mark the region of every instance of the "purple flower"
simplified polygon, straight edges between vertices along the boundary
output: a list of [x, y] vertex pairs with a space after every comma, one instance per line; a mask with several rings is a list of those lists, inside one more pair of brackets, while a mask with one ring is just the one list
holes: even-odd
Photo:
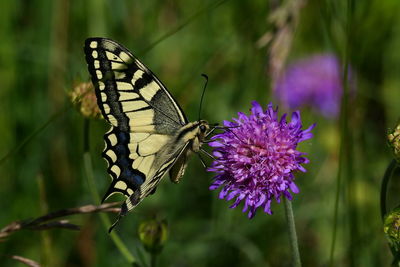
[[258, 207], [262, 207], [266, 213], [272, 214], [270, 206], [273, 198], [279, 203], [282, 195], [291, 201], [292, 197], [289, 189], [294, 193], [299, 193], [298, 189], [294, 182], [294, 171], [306, 172], [302, 165], [310, 161], [302, 156], [306, 154], [296, 150], [297, 144], [312, 137], [311, 131], [315, 124], [303, 131], [299, 111], [293, 112], [291, 122], [286, 122], [286, 113], [278, 120], [277, 107], [275, 110], [270, 103], [265, 112], [257, 102], [253, 101], [250, 115], [239, 112], [237, 117], [230, 121], [224, 121], [224, 125], [228, 128], [222, 133], [214, 136], [210, 146], [214, 147], [213, 154], [216, 159], [208, 170], [217, 173], [210, 188], [212, 190], [222, 187], [218, 198], [229, 200], [235, 199], [231, 208], [237, 207], [242, 200], [244, 204], [243, 212], [248, 211], [248, 217], [253, 218]]
[[[286, 106], [292, 109], [296, 109], [304, 105], [308, 105], [321, 112], [323, 116], [330, 118], [336, 118], [339, 114], [341, 98], [343, 89], [342, 86], [342, 69], [339, 61], [335, 55], [327, 53], [325, 54], [319, 54], [296, 61], [289, 65], [284, 73], [280, 77], [275, 85], [274, 92], [278, 99]], [[353, 79], [349, 70], [349, 78], [351, 90], [355, 88]]]

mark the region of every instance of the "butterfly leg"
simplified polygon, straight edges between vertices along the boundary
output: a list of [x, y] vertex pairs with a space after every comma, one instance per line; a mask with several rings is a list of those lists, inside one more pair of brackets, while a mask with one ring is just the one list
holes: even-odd
[[207, 144], [213, 142], [217, 141], [215, 140], [217, 139], [210, 139], [202, 141], [202, 144]]
[[[215, 130], [223, 130], [228, 131], [226, 130], [230, 131], [230, 128], [237, 128], [238, 126], [229, 127], [225, 126], [213, 125], [210, 131], [206, 133], [208, 134], [205, 135], [205, 139], [206, 138], [212, 134]], [[206, 143], [204, 140], [203, 143]]]
[[215, 157], [205, 150], [204, 149], [200, 149], [199, 151], [203, 152], [203, 153], [212, 159], [215, 160]]
[[196, 153], [200, 160], [204, 168], [207, 169], [207, 167], [204, 160], [203, 159], [199, 153]]
[[205, 139], [206, 138], [212, 134], [217, 128], [217, 126], [215, 126], [205, 135]]

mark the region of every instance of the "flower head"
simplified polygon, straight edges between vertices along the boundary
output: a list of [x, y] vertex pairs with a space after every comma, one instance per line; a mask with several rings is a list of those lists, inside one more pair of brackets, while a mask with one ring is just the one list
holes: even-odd
[[297, 171], [306, 172], [302, 165], [309, 162], [302, 153], [296, 150], [297, 144], [312, 137], [311, 131], [315, 124], [303, 131], [299, 111], [293, 112], [291, 122], [287, 122], [285, 113], [279, 121], [277, 110], [270, 103], [265, 111], [257, 102], [253, 101], [250, 116], [238, 112], [238, 118], [234, 118], [233, 122], [225, 120], [226, 131], [213, 137], [214, 141], [209, 144], [214, 148], [213, 154], [216, 159], [208, 170], [218, 173], [209, 189], [213, 190], [222, 187], [218, 197], [228, 200], [236, 199], [231, 208], [237, 207], [242, 200], [244, 204], [243, 212], [248, 211], [248, 217], [252, 219], [258, 207], [262, 207], [266, 213], [272, 214], [270, 206], [273, 199], [279, 202], [282, 195], [291, 201], [292, 197], [290, 191], [297, 194], [299, 190], [294, 181], [293, 172]]
[[101, 118], [101, 113], [99, 107], [98, 107], [94, 88], [91, 82], [87, 82], [85, 83], [79, 83], [70, 94], [71, 100], [77, 107], [82, 115], [89, 118]]
[[[320, 112], [323, 116], [331, 118], [337, 117], [339, 113], [342, 93], [343, 89], [342, 84], [342, 72], [339, 60], [335, 55], [327, 53], [328, 54], [319, 54], [296, 61], [289, 65], [286, 70], [277, 81], [274, 91], [277, 97], [283, 104], [292, 109], [296, 109], [303, 105], [308, 105]], [[354, 91], [355, 87], [351, 71], [349, 71], [349, 79], [351, 91]]]

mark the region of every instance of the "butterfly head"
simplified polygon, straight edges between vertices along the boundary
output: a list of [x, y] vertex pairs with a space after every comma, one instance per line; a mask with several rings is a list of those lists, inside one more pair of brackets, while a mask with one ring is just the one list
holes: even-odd
[[193, 140], [192, 145], [192, 150], [196, 152], [198, 152], [199, 151], [202, 144], [205, 139], [210, 128], [209, 124], [207, 121], [203, 120], [200, 120], [195, 123], [198, 124], [196, 132], [196, 138]]
[[210, 128], [209, 124], [208, 122], [204, 120], [200, 120], [199, 122], [198, 120], [198, 138], [199, 136], [200, 140], [203, 140], [207, 133]]

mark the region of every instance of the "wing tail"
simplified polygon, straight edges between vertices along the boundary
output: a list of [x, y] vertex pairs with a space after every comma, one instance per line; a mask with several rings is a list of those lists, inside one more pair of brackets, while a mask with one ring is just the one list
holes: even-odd
[[126, 201], [122, 204], [120, 213], [118, 215], [115, 222], [110, 227], [108, 232], [111, 233], [111, 232], [117, 225], [122, 217], [123, 217], [132, 209], [140, 203], [140, 192], [139, 190], [135, 192], [130, 196], [130, 197], [126, 199]]

